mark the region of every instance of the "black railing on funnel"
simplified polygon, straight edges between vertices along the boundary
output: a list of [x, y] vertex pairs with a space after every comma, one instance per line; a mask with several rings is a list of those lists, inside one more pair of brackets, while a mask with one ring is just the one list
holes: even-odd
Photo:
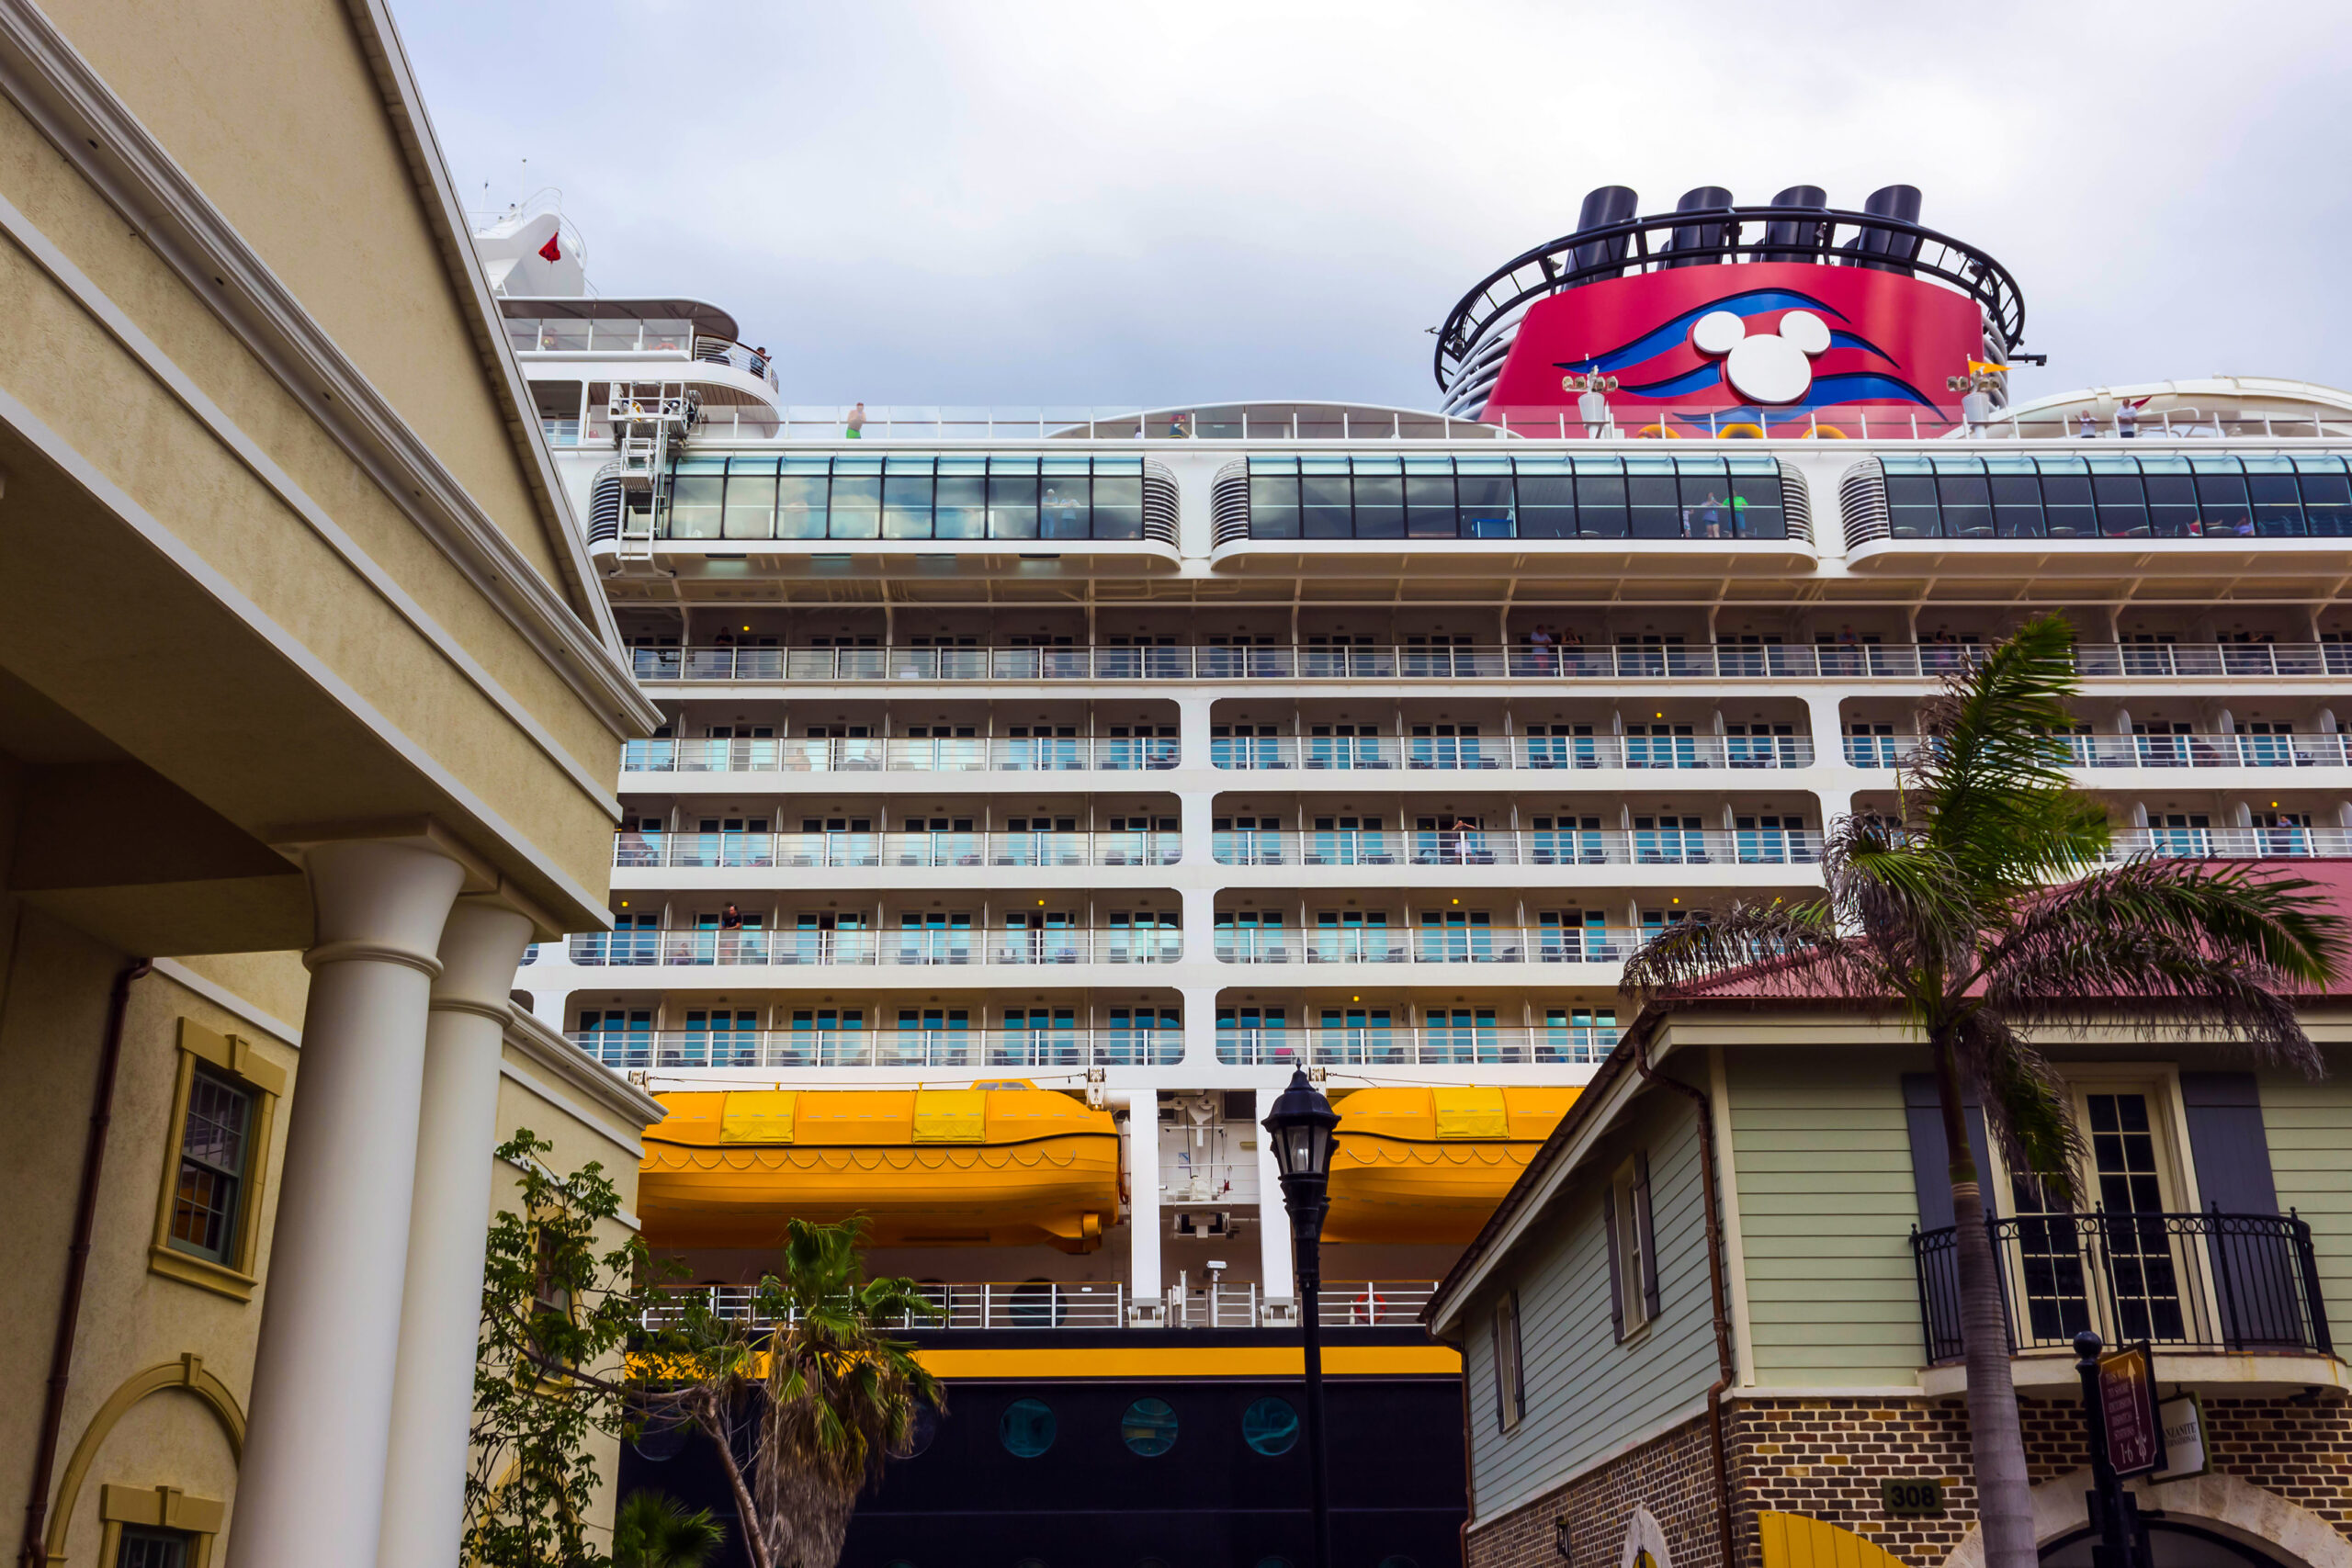
[[[2070, 1348], [2075, 1334], [2095, 1328], [2111, 1343], [2143, 1341], [2175, 1350], [2334, 1352], [2307, 1224], [2295, 1215], [2088, 1211], [1988, 1220], [2011, 1352]], [[1961, 1359], [1963, 1341], [1954, 1226], [1911, 1235], [1928, 1360], [1934, 1365]]]

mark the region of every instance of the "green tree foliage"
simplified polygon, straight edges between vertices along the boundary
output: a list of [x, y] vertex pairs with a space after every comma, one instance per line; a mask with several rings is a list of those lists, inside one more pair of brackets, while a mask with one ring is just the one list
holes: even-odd
[[613, 1568], [703, 1568], [726, 1539], [726, 1529], [707, 1509], [690, 1510], [675, 1499], [652, 1489], [640, 1489], [631, 1494], [618, 1507], [614, 1530]]
[[463, 1562], [485, 1568], [608, 1568], [612, 1561], [594, 1538], [586, 1517], [602, 1479], [585, 1448], [593, 1432], [630, 1434], [633, 1420], [627, 1353], [657, 1300], [655, 1269], [641, 1237], [601, 1246], [597, 1228], [619, 1215], [620, 1196], [597, 1162], [560, 1177], [543, 1163], [554, 1145], [520, 1128], [495, 1154], [521, 1172], [521, 1212], [501, 1212], [489, 1230], [476, 1377]]
[[2073, 728], [2072, 633], [2061, 617], [2038, 617], [1951, 679], [1930, 709], [1918, 761], [1901, 776], [1898, 819], [1849, 817], [1830, 826], [1823, 853], [1826, 895], [1793, 906], [1739, 907], [1709, 923], [1673, 925], [1627, 962], [1624, 987], [1645, 999], [1669, 998], [1737, 975], [1744, 987], [1781, 994], [1883, 998], [1906, 1016], [1931, 1049], [1951, 1166], [1969, 1406], [1986, 1568], [2031, 1568], [2036, 1560], [2030, 1495], [2010, 1373], [2000, 1283], [1961, 1107], [1973, 1091], [1999, 1154], [2060, 1200], [2075, 1192], [2081, 1145], [2063, 1082], [2034, 1042], [2038, 1032], [2105, 1021], [2115, 1028], [2236, 1043], [2261, 1060], [2318, 1076], [2321, 1059], [2299, 1021], [2293, 993], [2333, 978], [2346, 953], [2345, 926], [2305, 881], [2244, 866], [2143, 858], [2114, 863], [2105, 807], [2073, 785], [2059, 736]]
[[644, 1394], [644, 1408], [653, 1418], [687, 1420], [713, 1440], [734, 1496], [742, 1539], [756, 1568], [835, 1568], [858, 1494], [910, 1440], [919, 1404], [943, 1405], [942, 1385], [918, 1363], [912, 1345], [889, 1330], [935, 1315], [933, 1307], [910, 1279], [864, 1277], [864, 1221], [828, 1225], [791, 1220], [779, 1274], [762, 1279], [746, 1313], [722, 1317], [692, 1294], [684, 1296], [658, 1365], [648, 1357], [647, 1375], [662, 1380]]

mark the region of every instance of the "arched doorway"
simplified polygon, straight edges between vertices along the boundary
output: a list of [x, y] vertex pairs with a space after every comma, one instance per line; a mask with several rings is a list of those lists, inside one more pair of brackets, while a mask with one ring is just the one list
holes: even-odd
[[[2302, 1568], [2298, 1560], [2274, 1554], [2263, 1549], [2194, 1524], [2171, 1520], [2151, 1520], [2147, 1522], [2154, 1568]], [[2085, 1529], [2045, 1545], [2039, 1555], [2043, 1568], [2091, 1568], [2097, 1537]]]

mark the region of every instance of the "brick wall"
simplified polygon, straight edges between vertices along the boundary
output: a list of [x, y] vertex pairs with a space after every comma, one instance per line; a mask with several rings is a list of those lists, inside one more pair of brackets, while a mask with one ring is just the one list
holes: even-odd
[[[1814, 1399], [1757, 1401], [1725, 1405], [1725, 1420], [1740, 1554], [1745, 1566], [1759, 1562], [1755, 1515], [1766, 1510], [1800, 1514], [1841, 1526], [1917, 1568], [1933, 1568], [1962, 1540], [1974, 1517], [1965, 1408], [1962, 1401]], [[1720, 1568], [1708, 1430], [1703, 1418], [1683, 1425], [1469, 1535], [1467, 1568], [1557, 1568], [1555, 1521], [1566, 1516], [1575, 1563], [1615, 1568], [1634, 1506], [1645, 1506], [1659, 1519], [1675, 1568]], [[2352, 1401], [2332, 1394], [2306, 1404], [2278, 1398], [2208, 1397], [2203, 1402], [2214, 1468], [2310, 1509], [2352, 1536]], [[2030, 1478], [2038, 1484], [2086, 1464], [2080, 1409], [2076, 1402], [2026, 1398], [2018, 1402]], [[1894, 1519], [1883, 1513], [1880, 1483], [1893, 1477], [1944, 1479], [1947, 1516], [1938, 1519]]]
[[1634, 1507], [1645, 1506], [1659, 1522], [1674, 1568], [1722, 1568], [1715, 1519], [1713, 1451], [1706, 1420], [1702, 1417], [1677, 1427], [1556, 1489], [1467, 1537], [1467, 1568], [1560, 1568], [1555, 1523], [1565, 1515], [1568, 1522], [1572, 1559], [1575, 1563], [1616, 1568]]

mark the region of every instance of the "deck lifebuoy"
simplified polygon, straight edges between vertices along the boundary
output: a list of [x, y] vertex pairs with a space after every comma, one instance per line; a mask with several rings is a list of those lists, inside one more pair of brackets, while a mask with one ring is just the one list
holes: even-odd
[[1364, 1324], [1376, 1325], [1385, 1303], [1384, 1298], [1368, 1287], [1351, 1305], [1350, 1324]]

